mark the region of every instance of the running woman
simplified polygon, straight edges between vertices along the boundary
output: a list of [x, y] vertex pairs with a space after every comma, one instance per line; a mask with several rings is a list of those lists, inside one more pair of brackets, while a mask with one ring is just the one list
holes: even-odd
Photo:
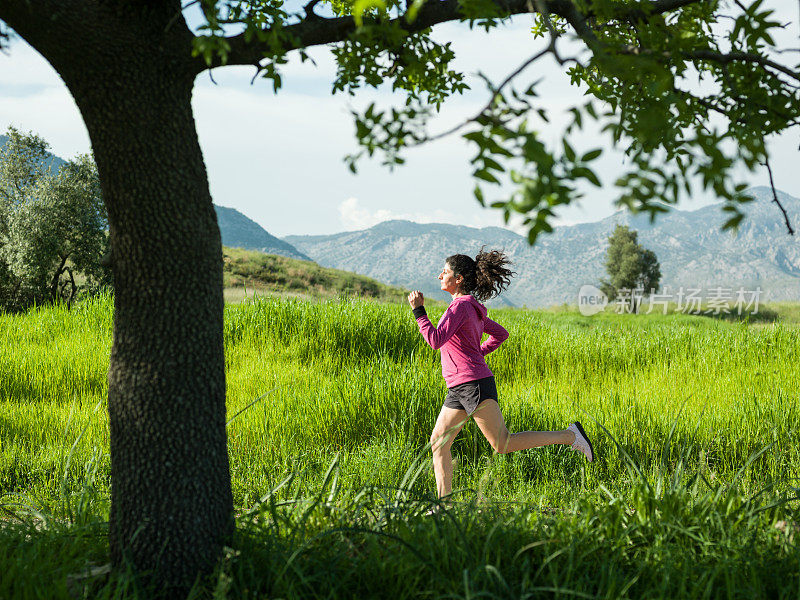
[[[432, 348], [441, 350], [442, 374], [449, 389], [431, 436], [434, 470], [439, 498], [452, 494], [452, 462], [451, 447], [454, 439], [471, 415], [494, 450], [500, 454], [554, 444], [565, 444], [584, 454], [588, 461], [593, 461], [593, 448], [580, 423], [576, 422], [559, 431], [527, 431], [510, 434], [500, 410], [494, 376], [487, 366], [484, 357], [499, 347], [508, 337], [508, 332], [500, 325], [487, 317], [487, 310], [481, 302], [496, 296], [508, 286], [513, 272], [505, 266], [511, 262], [501, 251], [484, 252], [482, 248], [475, 259], [463, 254], [449, 256], [439, 277], [441, 289], [451, 294], [452, 301], [435, 328], [425, 312], [423, 294], [417, 289], [407, 296], [422, 336]], [[487, 333], [490, 337], [481, 344], [482, 333]]]

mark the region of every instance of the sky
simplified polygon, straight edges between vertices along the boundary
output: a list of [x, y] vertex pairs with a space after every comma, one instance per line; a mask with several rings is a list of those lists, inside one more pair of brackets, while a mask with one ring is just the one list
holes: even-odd
[[[404, 97], [382, 88], [357, 95], [330, 94], [336, 64], [328, 48], [310, 49], [317, 66], [294, 57], [281, 71], [284, 87], [275, 95], [271, 81], [259, 79], [252, 85], [253, 68], [228, 67], [198, 76], [193, 103], [199, 138], [206, 163], [212, 196], [216, 204], [238, 209], [274, 235], [326, 234], [366, 228], [388, 219], [440, 222], [478, 227], [505, 226], [500, 210], [481, 207], [472, 195], [473, 183], [469, 161], [475, 153], [471, 145], [456, 134], [406, 152], [406, 164], [391, 171], [377, 161], [361, 160], [357, 176], [351, 173], [342, 158], [357, 150], [351, 108], [363, 108], [372, 100], [382, 109], [402, 103]], [[53, 68], [35, 51], [18, 37], [6, 53], [0, 53], [0, 134], [9, 126], [38, 133], [50, 143], [52, 153], [66, 159], [91, 150], [88, 135], [72, 98]], [[471, 90], [446, 102], [429, 128], [435, 133], [475, 115], [489, 98], [485, 87], [476, 76], [479, 72], [498, 82], [546, 44], [530, 35], [531, 15], [521, 15], [489, 34], [453, 22], [435, 27], [433, 36], [439, 41], [452, 41], [457, 58], [452, 66], [466, 73]], [[582, 131], [578, 149], [605, 148], [596, 168], [604, 187], [585, 186], [585, 199], [556, 213], [560, 224], [600, 220], [616, 211], [614, 180], [627, 169], [622, 152], [612, 150], [607, 135], [589, 128]], [[545, 143], [556, 142], [566, 122], [563, 108], [585, 101], [582, 90], [570, 84], [564, 69], [548, 56], [528, 68], [516, 82], [518, 90], [541, 78], [539, 103], [551, 116], [551, 125], [539, 130]], [[799, 155], [800, 129], [768, 140], [776, 188], [800, 198], [800, 179], [794, 176]], [[776, 41], [781, 48], [800, 48], [800, 0], [764, 0], [786, 26]], [[678, 205], [681, 209], [694, 210], [717, 200], [711, 195], [698, 192]], [[769, 185], [766, 169], [749, 174], [742, 170], [737, 175], [752, 185]], [[499, 199], [512, 190], [487, 189], [487, 200]], [[580, 47], [566, 39], [559, 47], [565, 54]], [[790, 64], [799, 55], [787, 53], [778, 58]], [[507, 226], [522, 233], [518, 219]], [[186, 13], [191, 27], [198, 22], [192, 14]]]

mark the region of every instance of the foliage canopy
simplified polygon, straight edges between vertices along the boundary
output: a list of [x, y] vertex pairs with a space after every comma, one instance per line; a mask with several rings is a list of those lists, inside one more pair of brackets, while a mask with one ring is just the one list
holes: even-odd
[[[490, 203], [508, 219], [513, 212], [525, 215], [531, 244], [541, 232], [550, 232], [556, 208], [579, 200], [578, 182], [601, 186], [595, 165], [604, 150], [576, 151], [583, 126], [594, 121], [629, 158], [630, 170], [614, 182], [619, 189], [617, 204], [655, 216], [677, 203], [682, 192], [691, 195], [694, 180], [724, 200], [725, 228], [735, 228], [741, 222], [748, 184], [733, 177], [734, 167], [743, 164], [750, 171], [769, 163], [765, 139], [800, 124], [800, 63], [788, 65], [776, 60], [775, 30], [786, 27], [758, 0], [746, 5], [739, 0], [550, 0], [495, 2], [488, 0], [418, 0], [408, 4], [393, 0], [333, 0], [329, 3], [309, 2], [303, 14], [286, 12], [284, 2], [203, 1], [206, 22], [193, 47], [209, 66], [254, 63], [260, 76], [271, 79], [276, 90], [281, 86], [280, 70], [287, 52], [319, 43], [340, 42], [332, 48], [339, 68], [332, 89], [353, 94], [360, 88], [388, 83], [405, 95], [405, 106], [381, 109], [373, 105], [354, 115], [360, 152], [346, 159], [354, 172], [361, 157], [379, 155], [387, 166], [402, 164], [405, 149], [440, 137], [429, 132], [428, 123], [447, 98], [467, 89], [463, 74], [451, 68], [454, 53], [449, 43], [434, 42], [430, 25], [455, 18], [489, 30], [501, 25], [516, 13], [533, 12], [532, 38], [541, 38], [543, 47], [500, 83], [486, 81], [490, 100], [479, 114], [456, 128], [474, 147], [475, 198], [486, 205], [487, 190], [505, 183], [517, 188], [510, 198]], [[515, 76], [547, 56], [554, 58], [588, 97], [568, 108], [572, 118], [557, 146], [546, 144], [541, 133], [549, 127], [549, 113], [539, 105], [542, 81], [523, 90], [511, 89]], [[579, 39], [587, 51], [565, 56], [559, 48], [567, 36]], [[322, 18], [313, 11], [323, 5], [331, 16]], [[232, 25], [245, 28], [239, 35], [226, 35]]]
[[647, 295], [655, 293], [658, 289], [661, 276], [660, 267], [655, 253], [639, 244], [637, 240], [638, 235], [635, 230], [630, 230], [628, 226], [618, 224], [609, 237], [609, 246], [607, 250], [605, 265], [609, 279], [602, 281], [601, 288], [611, 301], [624, 294], [630, 301], [631, 308], [635, 313], [638, 309], [638, 301], [639, 295]]
[[[51, 166], [47, 142], [33, 133], [25, 134], [9, 127], [7, 144], [0, 151], [0, 309], [17, 310], [35, 304], [60, 301], [71, 303], [80, 288], [94, 288], [110, 283], [110, 273], [100, 262], [108, 249], [107, 220], [96, 167], [90, 155], [80, 156], [57, 169]], [[81, 283], [76, 282], [75, 274], [83, 275]]]

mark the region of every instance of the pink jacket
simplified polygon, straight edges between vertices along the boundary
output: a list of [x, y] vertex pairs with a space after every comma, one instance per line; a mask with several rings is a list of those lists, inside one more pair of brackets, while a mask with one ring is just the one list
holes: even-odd
[[[426, 342], [434, 349], [441, 349], [442, 373], [448, 388], [493, 375], [487, 366], [484, 357], [496, 349], [508, 338], [509, 334], [502, 326], [488, 318], [486, 307], [470, 295], [454, 298], [438, 322], [438, 327], [434, 328], [423, 307], [415, 309], [415, 315], [421, 333]], [[491, 336], [481, 344], [481, 337], [484, 332]]]

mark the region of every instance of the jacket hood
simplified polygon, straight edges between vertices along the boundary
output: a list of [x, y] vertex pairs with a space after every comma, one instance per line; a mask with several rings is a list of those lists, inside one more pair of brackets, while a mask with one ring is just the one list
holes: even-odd
[[485, 306], [477, 300], [470, 294], [453, 299], [451, 303], [462, 302], [467, 302], [471, 304], [475, 309], [477, 313], [480, 320], [483, 320], [486, 316], [488, 312]]

